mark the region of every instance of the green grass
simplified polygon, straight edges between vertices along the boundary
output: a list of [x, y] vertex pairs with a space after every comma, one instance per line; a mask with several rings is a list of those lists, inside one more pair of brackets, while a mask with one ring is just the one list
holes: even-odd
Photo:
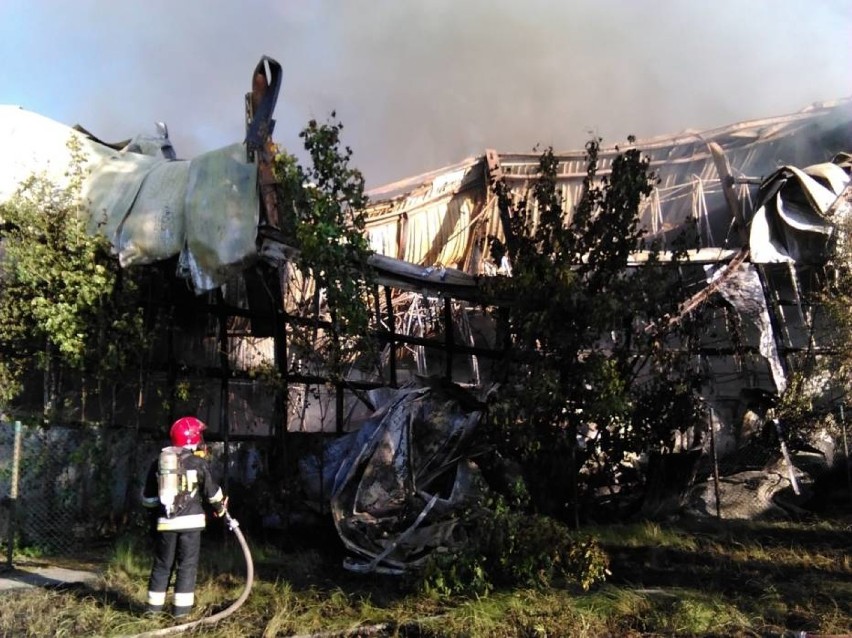
[[[406, 582], [387, 576], [360, 576], [341, 569], [342, 552], [331, 537], [316, 545], [297, 538], [280, 539], [281, 544], [251, 543], [257, 575], [251, 597], [237, 612], [214, 627], [202, 627], [194, 635], [263, 637], [302, 635], [357, 635], [356, 628], [372, 628], [375, 636], [465, 637], [512, 638], [517, 636], [597, 638], [607, 636], [783, 636], [785, 631], [806, 631], [827, 636], [852, 630], [852, 560], [849, 555], [850, 524], [824, 521], [819, 523], [712, 523], [688, 526], [640, 523], [583, 530], [598, 537], [610, 555], [612, 575], [607, 583], [588, 592], [566, 587], [498, 591], [481, 598], [438, 598], [417, 594]], [[56, 590], [34, 589], [5, 592], [0, 600], [0, 636], [121, 636], [166, 627], [170, 621], [142, 617], [150, 556], [146, 538], [129, 535], [118, 540], [101, 564], [102, 577], [96, 584]], [[244, 584], [242, 554], [234, 540], [212, 534], [204, 539], [204, 559], [198, 581], [196, 619], [222, 610], [240, 595]]]

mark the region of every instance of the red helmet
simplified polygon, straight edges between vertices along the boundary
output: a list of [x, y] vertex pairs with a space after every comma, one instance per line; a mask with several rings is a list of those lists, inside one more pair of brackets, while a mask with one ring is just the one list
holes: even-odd
[[201, 421], [194, 417], [183, 417], [174, 422], [170, 430], [170, 437], [173, 446], [180, 447], [198, 445], [202, 443], [203, 439], [202, 432], [206, 429], [206, 425]]

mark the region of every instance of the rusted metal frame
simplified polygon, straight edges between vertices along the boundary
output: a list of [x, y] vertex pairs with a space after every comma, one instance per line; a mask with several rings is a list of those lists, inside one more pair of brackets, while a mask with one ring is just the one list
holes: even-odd
[[[276, 239], [283, 239], [279, 205], [273, 166], [277, 148], [272, 139], [275, 122], [272, 118], [281, 84], [281, 66], [274, 60], [263, 55], [252, 76], [252, 90], [246, 97], [246, 136], [247, 160], [256, 162], [258, 171], [258, 184], [263, 214], [258, 229], [259, 240], [263, 240], [269, 236]], [[281, 460], [286, 462], [287, 447], [286, 442], [289, 393], [288, 389], [287, 338], [286, 326], [288, 321], [284, 305], [288, 275], [285, 264], [279, 260], [276, 264], [276, 285], [272, 286], [273, 303], [275, 307], [274, 340], [275, 364], [282, 381], [282, 387], [278, 389], [274, 404], [274, 425], [273, 430], [277, 451], [281, 456]]]
[[275, 178], [272, 166], [272, 158], [276, 150], [273, 143], [270, 139], [265, 145], [258, 166], [258, 177], [262, 200], [264, 204], [264, 208], [266, 212], [266, 219], [268, 224], [272, 229], [281, 230], [280, 218], [276, 188], [277, 182]]
[[284, 299], [288, 277], [286, 263], [280, 262], [275, 265], [274, 271], [270, 270], [265, 271], [269, 278], [268, 290], [273, 300], [274, 313], [273, 322], [273, 362], [282, 384], [276, 387], [273, 403], [273, 426], [270, 431], [274, 442], [273, 457], [278, 456], [277, 460], [282, 462], [278, 464], [282, 469], [286, 464], [288, 447], [287, 442], [289, 402], [289, 392], [290, 376], [288, 362], [287, 326], [290, 319], [284, 305]]
[[487, 149], [485, 154], [486, 164], [486, 180], [488, 191], [494, 195], [510, 259], [514, 259], [517, 254], [517, 240], [512, 233], [509, 206], [509, 198], [507, 192], [508, 187], [505, 182], [506, 176], [501, 166], [499, 154], [494, 149]]
[[[248, 158], [256, 162], [258, 169], [258, 179], [261, 198], [266, 215], [266, 224], [276, 230], [281, 231], [280, 215], [273, 164], [277, 148], [272, 139], [275, 122], [272, 118], [281, 84], [281, 66], [274, 60], [263, 55], [252, 76], [252, 89], [247, 100], [247, 123], [246, 142]], [[260, 228], [261, 236], [264, 229]]]
[[657, 334], [673, 328], [678, 324], [688, 315], [706, 302], [730, 277], [748, 257], [750, 250], [746, 247], [736, 254], [726, 266], [724, 271], [719, 274], [716, 279], [681, 305], [677, 315], [668, 318], [662, 326], [655, 323], [649, 324], [645, 329], [646, 334]]
[[230, 453], [229, 449], [230, 437], [229, 404], [229, 390], [230, 370], [227, 323], [228, 316], [221, 287], [216, 292], [216, 297], [218, 310], [216, 314], [218, 323], [219, 359], [221, 373], [220, 386], [220, 406], [219, 423], [223, 444], [223, 460], [224, 464], [223, 489], [228, 493], [229, 475], [229, 461]]
[[390, 348], [389, 349], [390, 383], [391, 387], [398, 387], [397, 373], [396, 344], [395, 314], [392, 299], [391, 288], [385, 284], [384, 288], [387, 314], [387, 337]]
[[452, 301], [449, 297], [445, 297], [444, 302], [443, 315], [445, 335], [444, 341], [446, 358], [445, 363], [445, 376], [447, 380], [452, 381], [452, 370], [454, 354], [454, 346], [452, 312]]

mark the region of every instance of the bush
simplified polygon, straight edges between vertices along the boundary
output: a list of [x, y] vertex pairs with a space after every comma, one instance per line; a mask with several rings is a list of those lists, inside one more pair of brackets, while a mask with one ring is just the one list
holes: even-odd
[[587, 536], [576, 538], [565, 524], [547, 516], [527, 514], [509, 509], [499, 501], [495, 506], [478, 508], [469, 512], [464, 525], [468, 534], [468, 542], [461, 550], [436, 553], [428, 562], [419, 579], [418, 586], [422, 591], [440, 596], [455, 595], [487, 595], [496, 588], [513, 587], [528, 587], [545, 588], [558, 585], [578, 587], [586, 592], [595, 584], [604, 581], [608, 572], [609, 558], [595, 539]]

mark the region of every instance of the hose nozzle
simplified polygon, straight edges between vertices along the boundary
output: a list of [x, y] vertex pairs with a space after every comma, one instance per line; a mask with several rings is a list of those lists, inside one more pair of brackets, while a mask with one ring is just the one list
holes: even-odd
[[239, 522], [230, 515], [227, 509], [223, 515], [224, 521], [230, 530], [233, 531], [239, 527]]

